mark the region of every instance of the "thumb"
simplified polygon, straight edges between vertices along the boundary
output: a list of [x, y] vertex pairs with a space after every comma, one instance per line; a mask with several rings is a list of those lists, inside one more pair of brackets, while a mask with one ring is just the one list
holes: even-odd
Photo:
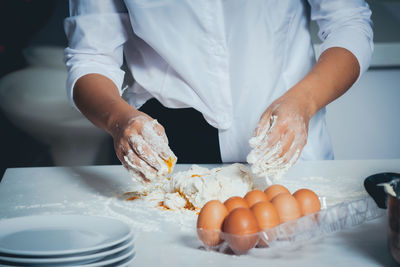
[[262, 135], [262, 136], [266, 134], [266, 133], [272, 126], [275, 119], [274, 120], [274, 116], [272, 116], [272, 113], [268, 108], [262, 115], [256, 128], [254, 132], [254, 137], [256, 137]]

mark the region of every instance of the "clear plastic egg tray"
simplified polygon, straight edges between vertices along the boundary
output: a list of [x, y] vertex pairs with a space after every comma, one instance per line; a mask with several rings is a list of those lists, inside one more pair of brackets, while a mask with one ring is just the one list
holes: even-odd
[[254, 247], [285, 248], [301, 244], [312, 239], [321, 237], [327, 234], [340, 231], [344, 229], [350, 228], [381, 216], [385, 213], [379, 208], [370, 196], [363, 198], [330, 206], [326, 205], [325, 197], [320, 197], [321, 205], [321, 211], [305, 216], [298, 219], [281, 224], [273, 228], [267, 229], [251, 235], [234, 235], [221, 232], [217, 233], [213, 231], [201, 229], [197, 229], [199, 234], [219, 234], [223, 242], [216, 246], [209, 246], [205, 245], [206, 249], [227, 252], [229, 249], [236, 254], [243, 254]]

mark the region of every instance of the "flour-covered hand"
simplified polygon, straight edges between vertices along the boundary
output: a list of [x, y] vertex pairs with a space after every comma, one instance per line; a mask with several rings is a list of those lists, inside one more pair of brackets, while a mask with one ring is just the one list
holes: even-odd
[[299, 157], [301, 152], [307, 141], [309, 117], [307, 107], [303, 105], [296, 97], [284, 95], [272, 103], [263, 114], [261, 117], [253, 137], [248, 141], [252, 149], [247, 157], [248, 164], [252, 164], [252, 169], [254, 173], [260, 176], [273, 177], [280, 176], [292, 166], [296, 162]]
[[117, 155], [125, 168], [134, 174], [134, 177], [141, 177], [142, 181], [149, 182], [157, 178], [164, 177], [170, 173], [177, 160], [177, 158], [168, 146], [168, 140], [163, 127], [155, 120], [141, 112], [139, 115], [132, 117], [124, 123], [116, 125], [113, 135], [114, 139], [114, 147]]

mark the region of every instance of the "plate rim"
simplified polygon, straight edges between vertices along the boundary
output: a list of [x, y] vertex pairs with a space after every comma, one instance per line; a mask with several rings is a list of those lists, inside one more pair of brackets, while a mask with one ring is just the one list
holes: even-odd
[[[65, 256], [73, 254], [78, 254], [94, 252], [100, 250], [119, 244], [125, 241], [131, 237], [134, 238], [133, 229], [129, 225], [122, 221], [114, 218], [105, 217], [101, 216], [81, 215], [77, 214], [71, 214], [65, 215], [61, 214], [59, 215], [32, 215], [15, 217], [11, 218], [1, 219], [0, 221], [0, 225], [6, 221], [20, 220], [24, 221], [24, 220], [44, 218], [48, 221], [51, 217], [55, 218], [60, 217], [68, 218], [66, 217], [74, 218], [72, 217], [89, 218], [103, 220], [114, 221], [115, 223], [119, 223], [122, 227], [126, 227], [127, 232], [124, 236], [112, 241], [106, 242], [95, 246], [91, 246], [86, 248], [76, 249], [69, 249], [49, 251], [38, 251], [20, 250], [8, 249], [0, 247], [0, 253], [5, 254], [19, 256]], [[29, 224], [29, 220], [27, 223]]]
[[[113, 263], [114, 264], [118, 264], [114, 267], [130, 266], [126, 264], [131, 264], [134, 260], [136, 256], [136, 251], [134, 252], [128, 257], [117, 262]], [[79, 267], [81, 267], [80, 265]]]
[[[111, 250], [107, 250], [99, 253], [95, 253], [87, 255], [77, 256], [72, 256], [52, 258], [39, 258], [17, 257], [6, 257], [0, 254], [0, 261], [6, 261], [11, 263], [40, 264], [53, 264], [62, 263], [79, 264], [79, 262], [84, 261], [90, 260], [98, 258], [103, 258], [120, 252], [131, 247], [135, 248], [134, 247], [134, 240], [132, 237], [129, 242], [115, 248]], [[121, 243], [127, 242], [128, 240], [125, 241]]]
[[[101, 260], [96, 262], [92, 262], [87, 264], [75, 265], [67, 265], [65, 266], [74, 267], [97, 267], [106, 266], [115, 263], [120, 265], [116, 265], [118, 266], [125, 266], [121, 264], [126, 264], [130, 263], [134, 260], [136, 256], [136, 252], [134, 247], [132, 245], [132, 248], [127, 252], [115, 258], [112, 258], [102, 262]], [[0, 266], [9, 267], [13, 267], [16, 265], [7, 265], [8, 262], [4, 263], [0, 261]], [[127, 260], [127, 262], [123, 261]]]
[[[98, 267], [105, 266], [123, 261], [133, 256], [132, 259], [136, 257], [136, 254], [135, 247], [132, 246], [129, 251], [117, 257], [114, 257], [110, 259], [97, 261], [98, 262], [92, 262], [87, 264], [77, 265], [67, 265], [70, 267]], [[125, 249], [128, 250], [128, 249], [129, 248]]]

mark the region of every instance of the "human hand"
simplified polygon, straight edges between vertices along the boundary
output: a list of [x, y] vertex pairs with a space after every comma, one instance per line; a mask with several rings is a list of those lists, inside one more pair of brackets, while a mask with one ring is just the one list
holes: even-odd
[[139, 112], [128, 119], [117, 121], [115, 129], [112, 133], [114, 140], [114, 148], [119, 159], [125, 168], [129, 171], [133, 173], [136, 178], [141, 177], [140, 181], [149, 182], [153, 181], [158, 178], [162, 178], [171, 173], [177, 158], [168, 146], [168, 140], [164, 129], [160, 124], [145, 113]]
[[252, 149], [247, 157], [248, 164], [252, 164], [252, 169], [255, 174], [269, 178], [273, 177], [278, 178], [282, 175], [296, 162], [300, 155], [303, 148], [307, 141], [309, 121], [311, 117], [306, 101], [301, 101], [298, 97], [289, 94], [285, 94], [272, 103], [262, 115], [252, 138], [249, 140], [249, 144]]

